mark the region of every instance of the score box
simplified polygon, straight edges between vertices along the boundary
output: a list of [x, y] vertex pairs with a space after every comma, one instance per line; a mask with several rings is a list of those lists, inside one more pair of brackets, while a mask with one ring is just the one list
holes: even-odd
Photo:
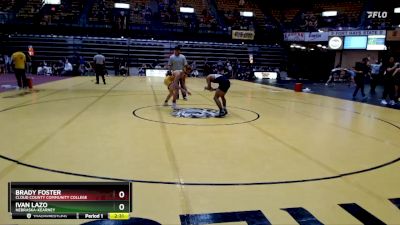
[[108, 215], [108, 213], [128, 213], [132, 211], [132, 185], [128, 182], [38, 182], [10, 182], [8, 187], [9, 193], [9, 212], [17, 218], [22, 218], [26, 214], [33, 214], [50, 215], [47, 217], [51, 219], [51, 215], [67, 215], [92, 214], [90, 213]]

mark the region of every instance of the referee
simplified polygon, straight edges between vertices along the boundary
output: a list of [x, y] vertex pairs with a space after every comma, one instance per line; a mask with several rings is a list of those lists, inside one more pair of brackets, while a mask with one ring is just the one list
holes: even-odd
[[[172, 73], [176, 71], [180, 71], [179, 72], [183, 71], [184, 66], [187, 65], [188, 65], [186, 58], [182, 53], [181, 55], [181, 48], [179, 45], [174, 48], [174, 54], [170, 56], [168, 64], [169, 68], [170, 69]], [[182, 78], [179, 82], [180, 87], [185, 86], [184, 82], [185, 82]], [[183, 99], [186, 100], [187, 100], [186, 95], [186, 93], [182, 92]], [[179, 94], [178, 97], [176, 98], [179, 98]]]
[[102, 55], [99, 51], [98, 54], [94, 56], [94, 61], [96, 77], [96, 84], [99, 84], [99, 76], [101, 76], [103, 81], [104, 85], [106, 85], [104, 74], [105, 74], [105, 59], [104, 55]]

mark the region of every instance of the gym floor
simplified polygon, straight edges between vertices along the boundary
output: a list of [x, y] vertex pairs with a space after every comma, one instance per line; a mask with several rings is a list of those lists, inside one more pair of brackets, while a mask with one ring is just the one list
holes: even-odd
[[[37, 85], [31, 90], [15, 90], [0, 93], [0, 218], [0, 224], [82, 224], [89, 220], [12, 220], [7, 211], [7, 183], [13, 181], [47, 182], [72, 181], [106, 181], [124, 180], [133, 182], [133, 210], [130, 217], [142, 218], [164, 224], [203, 224], [229, 222], [224, 224], [365, 224], [400, 224], [400, 115], [399, 110], [308, 93], [298, 93], [291, 90], [261, 84], [232, 80], [231, 88], [226, 95], [229, 114], [224, 118], [179, 118], [171, 116], [171, 107], [161, 106], [167, 94], [162, 78], [136, 77], [107, 77], [107, 85], [95, 85], [93, 77], [76, 77]], [[204, 91], [205, 78], [188, 78], [187, 85], [192, 94], [187, 101], [178, 100], [178, 105], [184, 108], [216, 109], [212, 92]]]

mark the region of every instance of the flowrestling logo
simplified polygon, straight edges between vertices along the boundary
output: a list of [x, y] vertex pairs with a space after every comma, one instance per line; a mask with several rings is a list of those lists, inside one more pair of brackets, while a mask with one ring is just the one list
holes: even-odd
[[172, 116], [180, 118], [210, 118], [218, 116], [219, 113], [218, 110], [211, 109], [205, 108], [184, 108], [176, 110], [175, 109], [172, 113], [171, 112]]
[[388, 14], [388, 12], [384, 11], [380, 12], [382, 11], [367, 11], [368, 17], [369, 18], [387, 18]]

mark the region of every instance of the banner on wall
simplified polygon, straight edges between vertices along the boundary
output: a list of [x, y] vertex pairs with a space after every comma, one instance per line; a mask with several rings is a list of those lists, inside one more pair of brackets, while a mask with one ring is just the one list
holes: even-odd
[[299, 42], [327, 42], [331, 36], [359, 36], [380, 35], [386, 35], [386, 30], [353, 30], [351, 31], [340, 31], [318, 32], [298, 32], [284, 33], [284, 41]]
[[328, 41], [328, 36], [329, 38], [328, 32], [311, 32], [309, 33], [305, 33], [305, 41], [308, 42], [321, 42]]
[[232, 39], [247, 40], [254, 40], [255, 33], [254, 31], [244, 30], [232, 30]]
[[305, 41], [305, 33], [303, 32], [294, 32], [292, 33], [284, 33], [284, 40], [287, 41]]
[[392, 31], [387, 31], [387, 35], [386, 40], [389, 41], [400, 41], [400, 30], [390, 30]]
[[360, 36], [377, 35], [386, 35], [386, 30], [353, 30], [351, 31], [331, 31], [327, 32], [330, 34], [327, 36]]

